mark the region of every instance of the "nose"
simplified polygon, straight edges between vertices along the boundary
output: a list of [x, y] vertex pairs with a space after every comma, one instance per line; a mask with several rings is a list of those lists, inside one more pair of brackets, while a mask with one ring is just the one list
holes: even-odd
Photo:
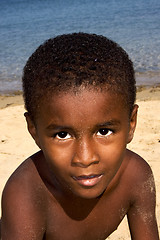
[[72, 160], [72, 164], [80, 167], [84, 167], [84, 168], [89, 166], [93, 164], [98, 164], [99, 162], [99, 158], [94, 145], [92, 142], [93, 141], [85, 140], [80, 139], [75, 145], [75, 150], [74, 155]]

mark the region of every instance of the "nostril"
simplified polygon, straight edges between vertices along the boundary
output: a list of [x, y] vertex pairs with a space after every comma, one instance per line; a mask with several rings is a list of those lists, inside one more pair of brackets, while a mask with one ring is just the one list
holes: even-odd
[[96, 150], [93, 142], [89, 139], [85, 140], [81, 138], [77, 143], [75, 147], [75, 153], [73, 157], [72, 162], [73, 164], [82, 167], [87, 167], [93, 164], [98, 164], [99, 162], [99, 158], [96, 152]]
[[72, 164], [80, 167], [87, 167], [94, 164], [98, 164], [99, 162], [99, 160], [97, 156], [95, 155], [91, 157], [86, 159], [87, 158], [80, 157], [76, 155], [75, 155], [72, 161]]

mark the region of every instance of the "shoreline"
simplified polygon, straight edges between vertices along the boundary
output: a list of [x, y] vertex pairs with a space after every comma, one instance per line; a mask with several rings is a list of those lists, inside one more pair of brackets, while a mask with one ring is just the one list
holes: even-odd
[[[141, 71], [143, 72], [137, 71], [135, 69], [135, 77], [137, 89], [145, 88], [160, 87], [160, 70], [155, 70]], [[19, 76], [15, 79], [4, 79], [0, 77], [0, 96], [14, 96], [21, 95], [22, 93], [22, 80], [22, 76]]]
[[[150, 85], [141, 85], [137, 86], [137, 94], [136, 101], [141, 101], [156, 100], [160, 100], [160, 84], [155, 84], [157, 85], [148, 86]], [[23, 91], [14, 91], [14, 92], [6, 94], [0, 94], [0, 109], [7, 108], [5, 107], [13, 106], [24, 105], [23, 97], [22, 92]]]

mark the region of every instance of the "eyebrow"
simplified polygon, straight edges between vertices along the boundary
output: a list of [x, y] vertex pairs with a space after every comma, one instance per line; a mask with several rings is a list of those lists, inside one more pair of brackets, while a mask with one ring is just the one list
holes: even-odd
[[66, 129], [70, 129], [72, 128], [68, 126], [58, 125], [54, 124], [51, 124], [45, 128], [49, 130], [55, 129], [58, 130]]
[[[121, 122], [119, 120], [113, 119], [114, 120], [110, 120], [103, 123], [97, 124], [96, 125], [97, 128], [106, 127], [115, 126], [119, 126]], [[48, 125], [46, 129], [49, 130], [55, 129], [56, 130], [64, 130], [62, 129], [69, 130], [73, 128], [70, 126], [57, 125], [53, 123], [54, 124], [50, 124], [49, 127]]]
[[115, 119], [107, 121], [106, 122], [95, 125], [98, 127], [107, 127], [114, 126], [118, 126], [122, 123], [118, 120]]

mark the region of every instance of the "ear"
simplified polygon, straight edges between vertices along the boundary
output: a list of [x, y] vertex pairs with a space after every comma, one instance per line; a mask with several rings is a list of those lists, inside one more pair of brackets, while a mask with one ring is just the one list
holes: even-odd
[[27, 125], [28, 130], [34, 140], [38, 146], [40, 149], [41, 147], [40, 146], [39, 139], [37, 133], [36, 127], [28, 112], [25, 112], [24, 115], [26, 119]]
[[134, 134], [137, 122], [137, 118], [138, 106], [136, 103], [133, 108], [133, 110], [131, 114], [129, 126], [129, 130], [128, 139], [127, 143], [130, 143], [132, 141]]

